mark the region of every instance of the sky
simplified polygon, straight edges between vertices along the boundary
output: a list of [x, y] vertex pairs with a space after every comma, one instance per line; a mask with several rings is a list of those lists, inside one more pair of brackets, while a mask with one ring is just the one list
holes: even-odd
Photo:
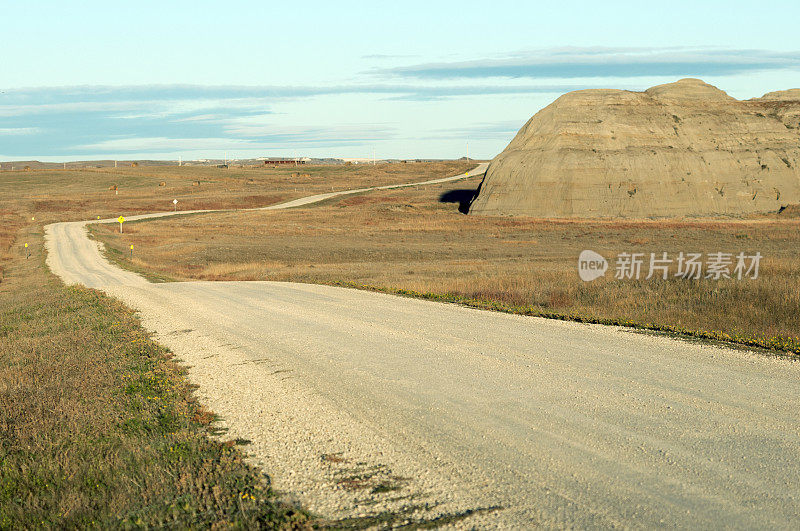
[[741, 99], [761, 96], [766, 92], [800, 87], [800, 1], [774, 1], [757, 6], [750, 1], [597, 2], [471, 1], [346, 2], [192, 1], [83, 2], [2, 0], [0, 31], [0, 161], [19, 160], [159, 159], [246, 158], [270, 156], [418, 158], [494, 157], [530, 117], [564, 93], [589, 87], [637, 90], [687, 77], [698, 77]]

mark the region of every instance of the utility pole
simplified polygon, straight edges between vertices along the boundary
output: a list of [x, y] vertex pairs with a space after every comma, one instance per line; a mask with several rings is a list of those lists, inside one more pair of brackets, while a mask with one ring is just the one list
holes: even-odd
[[468, 163], [470, 159], [469, 154], [469, 145], [467, 140], [466, 145], [466, 157]]
[[182, 157], [179, 155], [178, 165], [179, 167], [182, 166]]
[[373, 167], [376, 163], [375, 148], [373, 148], [372, 161]]
[[227, 165], [227, 152], [225, 152], [224, 155], [224, 164]]

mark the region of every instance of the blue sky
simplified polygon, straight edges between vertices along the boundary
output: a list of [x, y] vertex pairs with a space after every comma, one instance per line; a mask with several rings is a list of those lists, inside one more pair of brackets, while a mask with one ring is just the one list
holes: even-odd
[[0, 42], [0, 160], [66, 160], [100, 158], [185, 158], [284, 156], [288, 155], [370, 157], [374, 148], [378, 157], [456, 157], [464, 155], [468, 141], [471, 156], [490, 158], [501, 150], [531, 115], [563, 93], [574, 89], [610, 87], [638, 90], [684, 77], [700, 77], [739, 98], [756, 97], [768, 91], [800, 87], [800, 3], [775, 1], [757, 7], [751, 2], [506, 2], [404, 2], [400, 3], [328, 2], [283, 3], [229, 0], [225, 2], [69, 2], [3, 0]]

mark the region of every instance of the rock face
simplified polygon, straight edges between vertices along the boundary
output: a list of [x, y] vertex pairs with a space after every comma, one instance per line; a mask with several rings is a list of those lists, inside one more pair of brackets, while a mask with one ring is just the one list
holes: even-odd
[[752, 102], [760, 103], [766, 110], [769, 115], [780, 119], [786, 127], [800, 133], [800, 89], [792, 89], [788, 90], [767, 93], [761, 98], [749, 100]]
[[800, 90], [770, 93], [761, 98], [740, 102], [720, 90], [697, 79], [687, 79], [637, 92], [618, 90], [584, 90], [566, 94], [531, 118], [502, 153], [493, 159], [469, 212], [477, 214], [570, 218], [625, 217], [633, 218], [729, 215], [776, 211], [782, 206], [800, 202]]

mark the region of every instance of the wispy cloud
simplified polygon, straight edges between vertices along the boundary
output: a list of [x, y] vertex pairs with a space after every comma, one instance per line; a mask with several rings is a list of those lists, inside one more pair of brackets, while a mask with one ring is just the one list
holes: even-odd
[[402, 54], [368, 54], [366, 55], [362, 55], [361, 58], [367, 60], [382, 60], [405, 59], [419, 57], [418, 55]]
[[35, 134], [39, 132], [39, 128], [27, 127], [20, 127], [18, 128], [0, 128], [0, 136], [9, 136], [30, 135]]
[[440, 129], [434, 131], [435, 134], [427, 137], [431, 139], [462, 139], [467, 138], [473, 140], [496, 140], [500, 139], [506, 141], [510, 140], [524, 124], [526, 120], [505, 120], [507, 121], [487, 122], [483, 122], [475, 123], [465, 127]]
[[4, 156], [76, 155], [126, 153], [162, 153], [186, 149], [286, 148], [295, 145], [323, 147], [338, 147], [390, 139], [396, 134], [392, 124], [364, 123], [356, 114], [352, 123], [326, 123], [324, 116], [317, 125], [287, 128], [275, 120], [274, 107], [290, 101], [327, 97], [362, 95], [385, 100], [397, 99], [418, 101], [437, 100], [477, 95], [559, 93], [579, 87], [559, 85], [433, 85], [423, 84], [358, 84], [323, 87], [272, 87], [165, 85], [108, 87], [96, 86], [16, 89], [4, 90], [0, 95], [2, 150]]
[[536, 50], [515, 53], [500, 57], [457, 62], [426, 63], [380, 70], [375, 73], [411, 78], [435, 80], [466, 78], [512, 78], [565, 79], [607, 77], [622, 78], [649, 77], [674, 77], [732, 75], [750, 72], [800, 68], [800, 52], [779, 52], [766, 50], [671, 47], [673, 48], [565, 48]]
[[362, 125], [353, 124], [345, 126], [325, 128], [303, 127], [265, 127], [261, 130], [242, 131], [239, 136], [199, 137], [168, 137], [160, 136], [105, 139], [100, 141], [70, 147], [77, 153], [159, 153], [183, 151], [222, 150], [265, 150], [283, 148], [294, 143], [313, 148], [338, 147], [361, 144], [365, 142], [392, 138], [395, 129], [388, 127], [381, 128], [368, 124]]
[[0, 96], [0, 116], [38, 112], [49, 112], [60, 109], [83, 110], [128, 110], [140, 108], [143, 103], [156, 110], [161, 109], [172, 111], [189, 102], [198, 108], [224, 105], [231, 110], [245, 108], [287, 100], [336, 95], [361, 94], [400, 96], [409, 98], [454, 97], [467, 95], [558, 92], [573, 90], [573, 86], [561, 84], [543, 84], [510, 86], [506, 84], [442, 85], [411, 84], [357, 84], [311, 87], [273, 86], [255, 87], [239, 86], [154, 85], [113, 87], [109, 86], [55, 87], [42, 88], [7, 89]]
[[[653, 48], [568, 47], [516, 52], [472, 61], [428, 63], [372, 70], [373, 77], [356, 78], [352, 83], [312, 86], [181, 85], [83, 86], [12, 88], [0, 90], [0, 148], [5, 157], [130, 153], [167, 153], [185, 149], [292, 148], [296, 146], [340, 147], [398, 138], [398, 123], [368, 123], [376, 108], [405, 109], [404, 103], [431, 102], [493, 96], [507, 114], [495, 118], [509, 118], [514, 102], [537, 102], [549, 99], [527, 97], [546, 94], [556, 96], [572, 90], [607, 87], [641, 89], [646, 77], [666, 80], [689, 76], [702, 77], [785, 69], [800, 70], [800, 53], [759, 50], [679, 47]], [[441, 130], [434, 133], [459, 138], [465, 134], [473, 138], [499, 142], [511, 136], [534, 110], [520, 103], [520, 122], [496, 122], [475, 124], [470, 131]], [[301, 100], [318, 109], [331, 109], [330, 115], [308, 113], [302, 125], [286, 128], [291, 118], [281, 114]], [[414, 139], [431, 138], [429, 125], [412, 134]], [[392, 60], [396, 65], [403, 57], [376, 55], [368, 57], [376, 61]], [[474, 101], [459, 103], [466, 113]], [[484, 112], [482, 120], [493, 118]], [[319, 99], [328, 98], [321, 106]]]

